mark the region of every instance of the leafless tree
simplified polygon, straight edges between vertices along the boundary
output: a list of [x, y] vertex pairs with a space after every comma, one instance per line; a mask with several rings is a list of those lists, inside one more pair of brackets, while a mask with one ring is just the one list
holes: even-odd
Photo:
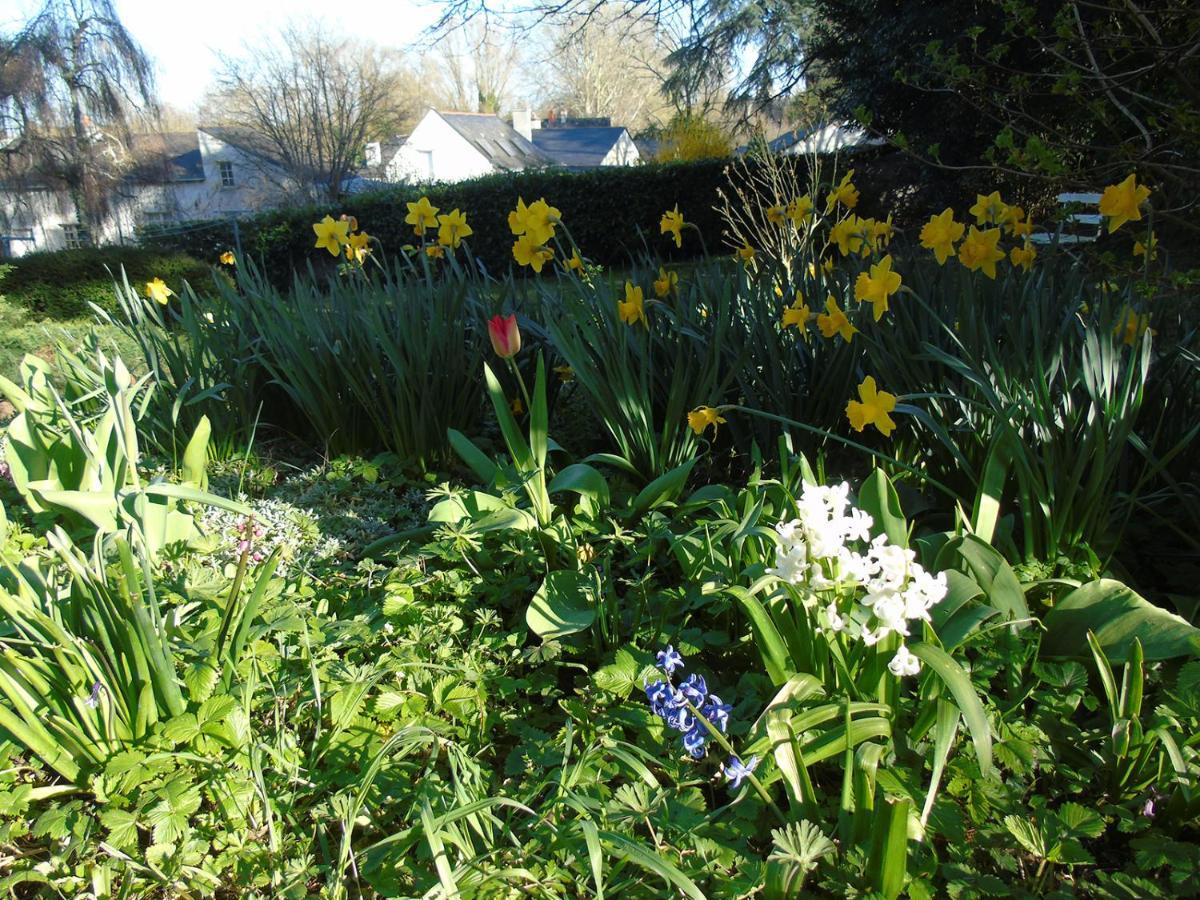
[[276, 39], [247, 45], [241, 57], [222, 56], [216, 91], [207, 102], [208, 112], [229, 125], [242, 128], [270, 162], [309, 193], [337, 198], [348, 175], [358, 166], [366, 141], [393, 135], [416, 112], [410, 94], [404, 90], [404, 73], [397, 56], [376, 46], [330, 35], [324, 27], [287, 25]]
[[550, 75], [543, 81], [550, 87], [542, 99], [553, 107], [567, 110], [574, 115], [591, 117], [606, 116], [636, 132], [666, 121], [673, 112], [670, 101], [663, 93], [663, 72], [669, 48], [654, 23], [644, 20], [625, 21], [629, 8], [623, 3], [616, 3], [592, 17], [576, 22], [569, 17], [541, 25], [542, 69]]
[[80, 222], [94, 228], [103, 216], [112, 187], [133, 160], [128, 151], [132, 129], [139, 120], [153, 120], [157, 114], [153, 71], [149, 59], [120, 21], [111, 0], [48, 0], [18, 34], [5, 40], [0, 55], [0, 102], [7, 139], [4, 149], [23, 174], [41, 183], [64, 188], [70, 195]]
[[446, 33], [438, 40], [434, 54], [426, 61], [429, 72], [429, 86], [437, 105], [461, 111], [497, 113], [508, 103], [520, 54], [518, 35], [490, 28], [481, 20]]

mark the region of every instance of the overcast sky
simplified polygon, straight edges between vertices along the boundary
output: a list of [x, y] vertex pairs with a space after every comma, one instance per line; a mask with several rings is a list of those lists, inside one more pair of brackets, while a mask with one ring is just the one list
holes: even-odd
[[[274, 33], [284, 21], [313, 19], [327, 22], [340, 34], [402, 48], [420, 39], [423, 29], [436, 20], [438, 9], [430, 0], [356, 0], [340, 4], [316, 0], [203, 0], [187, 4], [166, 0], [114, 0], [122, 22], [156, 63], [160, 98], [165, 102], [188, 110], [196, 105], [213, 78], [215, 62], [214, 51], [238, 54], [245, 43], [260, 35]], [[0, 0], [0, 26], [7, 30], [15, 29], [43, 4], [34, 0]]]

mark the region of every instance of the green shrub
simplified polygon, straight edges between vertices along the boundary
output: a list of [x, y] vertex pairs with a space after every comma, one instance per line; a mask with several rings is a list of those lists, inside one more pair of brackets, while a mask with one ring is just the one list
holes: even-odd
[[39, 316], [56, 319], [70, 319], [90, 315], [89, 303], [95, 303], [107, 309], [117, 308], [113, 283], [123, 267], [131, 284], [140, 287], [144, 281], [161, 278], [176, 291], [185, 279], [198, 287], [212, 279], [209, 264], [177, 251], [127, 247], [102, 247], [31, 254], [12, 261], [10, 270], [4, 278], [4, 293], [13, 303], [24, 307]]
[[[214, 260], [237, 243], [260, 264], [275, 286], [286, 288], [293, 270], [317, 259], [330, 264], [332, 260], [314, 252], [312, 224], [327, 214], [356, 216], [360, 227], [381, 241], [385, 252], [393, 256], [413, 238], [405, 203], [424, 195], [445, 212], [458, 207], [467, 214], [474, 233], [467, 243], [488, 272], [498, 276], [511, 268], [513, 239], [506, 218], [520, 196], [528, 202], [543, 196], [561, 211], [564, 222], [584, 256], [601, 265], [622, 266], [649, 250], [665, 260], [702, 256], [701, 242], [691, 234], [679, 249], [658, 230], [661, 213], [678, 205], [688, 222], [696, 224], [711, 254], [724, 253], [723, 224], [718, 209], [717, 189], [727, 184], [728, 159], [597, 169], [578, 173], [558, 170], [498, 174], [453, 184], [400, 188], [349, 197], [335, 207], [317, 206], [265, 213], [237, 223], [238, 239], [235, 243], [233, 223], [212, 221], [184, 230], [178, 227], [145, 229], [140, 236], [144, 247], [190, 254], [197, 259]], [[857, 182], [863, 190], [865, 216], [895, 210], [898, 227], [915, 226], [948, 196], [960, 198], [969, 192], [957, 173], [931, 173], [906, 163], [898, 154], [873, 150], [854, 155]]]

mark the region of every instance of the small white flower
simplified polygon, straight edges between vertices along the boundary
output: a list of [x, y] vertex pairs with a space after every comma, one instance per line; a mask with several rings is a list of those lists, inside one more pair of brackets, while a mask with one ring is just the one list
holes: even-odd
[[901, 645], [888, 665], [889, 670], [897, 677], [909, 676], [918, 674], [920, 670], [920, 660], [914, 655], [909, 652], [906, 646]]
[[840, 632], [848, 625], [847, 621], [839, 615], [836, 605], [831, 604], [826, 608], [826, 613], [829, 629], [834, 632]]

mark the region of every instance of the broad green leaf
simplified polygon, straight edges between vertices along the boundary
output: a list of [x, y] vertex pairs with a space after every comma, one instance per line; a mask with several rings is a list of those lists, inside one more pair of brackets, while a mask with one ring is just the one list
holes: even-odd
[[545, 641], [584, 631], [592, 626], [597, 614], [593, 583], [588, 574], [572, 570], [559, 570], [548, 574], [545, 580], [536, 592], [526, 613], [526, 621], [529, 628]]
[[633, 500], [633, 507], [636, 512], [643, 513], [676, 498], [681, 492], [697, 460], [692, 459], [655, 479], [646, 486]]
[[207, 490], [207, 462], [208, 446], [211, 435], [211, 425], [207, 416], [202, 416], [184, 452], [182, 460], [182, 473], [183, 481], [201, 490]]
[[1046, 632], [1041, 645], [1041, 654], [1054, 657], [1081, 657], [1087, 654], [1087, 632], [1092, 631], [1107, 658], [1115, 663], [1128, 661], [1135, 638], [1141, 642], [1145, 661], [1155, 661], [1200, 655], [1200, 630], [1179, 617], [1150, 603], [1120, 581], [1101, 579], [1081, 586], [1060, 600], [1044, 618]]
[[606, 480], [602, 474], [592, 466], [580, 463], [568, 466], [556, 474], [549, 485], [548, 492], [552, 495], [560, 491], [569, 491], [578, 493], [584, 502], [583, 504], [590, 515], [596, 515], [609, 504], [609, 488]]

